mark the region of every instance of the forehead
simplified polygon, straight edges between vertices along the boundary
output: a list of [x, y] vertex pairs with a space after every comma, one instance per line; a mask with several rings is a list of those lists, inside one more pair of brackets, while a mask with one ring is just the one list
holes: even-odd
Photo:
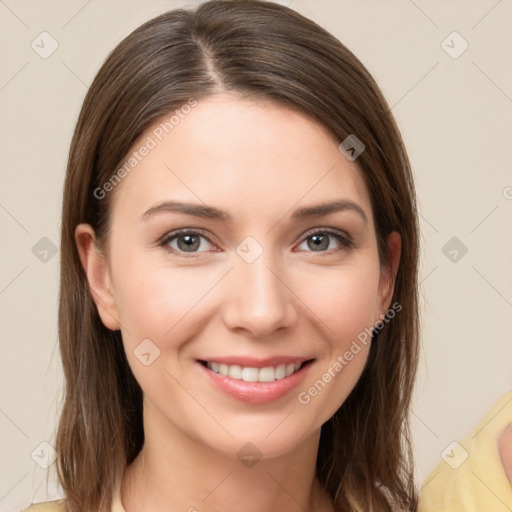
[[199, 202], [229, 210], [240, 220], [257, 217], [273, 219], [293, 206], [343, 198], [358, 202], [371, 218], [370, 200], [360, 169], [355, 162], [347, 160], [338, 149], [339, 142], [321, 125], [302, 113], [273, 102], [238, 98], [230, 95], [218, 95], [199, 100], [193, 108], [184, 108], [165, 116], [147, 130], [128, 153], [125, 168], [129, 171], [116, 188], [113, 203], [114, 214], [132, 215], [134, 219], [153, 204], [170, 199]]

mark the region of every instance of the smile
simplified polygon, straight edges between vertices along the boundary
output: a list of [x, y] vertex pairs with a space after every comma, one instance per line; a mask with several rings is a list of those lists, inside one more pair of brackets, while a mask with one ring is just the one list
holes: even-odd
[[232, 364], [225, 362], [201, 360], [197, 361], [199, 367], [206, 378], [215, 388], [240, 400], [255, 404], [261, 404], [276, 400], [284, 396], [298, 386], [314, 361], [314, 358], [300, 361], [290, 362], [282, 362], [274, 365], [252, 362], [252, 365]]
[[272, 382], [275, 380], [282, 379], [291, 375], [300, 369], [303, 363], [296, 363], [282, 364], [275, 366], [269, 366], [261, 368], [249, 367], [245, 367], [238, 365], [230, 365], [207, 361], [206, 367], [216, 373], [222, 375], [247, 382]]

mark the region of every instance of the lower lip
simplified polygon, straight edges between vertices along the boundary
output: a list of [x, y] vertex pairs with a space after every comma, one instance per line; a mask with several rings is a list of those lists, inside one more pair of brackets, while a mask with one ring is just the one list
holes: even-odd
[[196, 364], [208, 381], [218, 389], [242, 401], [252, 404], [265, 404], [277, 400], [290, 392], [299, 385], [312, 365], [314, 361], [310, 362], [291, 375], [274, 381], [265, 383], [257, 382], [248, 382], [219, 374], [212, 371], [207, 368], [201, 363], [197, 361]]

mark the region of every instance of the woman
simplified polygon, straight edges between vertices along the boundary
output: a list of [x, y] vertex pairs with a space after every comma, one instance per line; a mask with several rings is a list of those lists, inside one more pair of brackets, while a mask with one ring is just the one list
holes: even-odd
[[347, 48], [317, 25], [288, 8], [262, 1], [208, 1], [192, 11], [174, 10], [145, 23], [119, 44], [99, 71], [85, 99], [71, 146], [63, 201], [59, 334], [67, 390], [57, 433], [58, 473], [67, 499], [42, 506], [71, 511], [233, 510], [266, 511], [416, 510], [417, 503], [408, 430], [408, 412], [417, 363], [418, 339], [418, 227], [413, 180], [406, 152], [388, 106], [373, 78]]

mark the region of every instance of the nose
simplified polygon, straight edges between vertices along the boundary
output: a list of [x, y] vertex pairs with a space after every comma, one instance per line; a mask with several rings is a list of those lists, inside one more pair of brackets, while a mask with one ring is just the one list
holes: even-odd
[[256, 261], [249, 263], [240, 258], [235, 263], [234, 269], [230, 273], [228, 285], [230, 288], [228, 293], [229, 299], [222, 307], [225, 325], [232, 330], [246, 330], [253, 338], [262, 338], [271, 336], [275, 331], [291, 328], [297, 320], [298, 316], [293, 291], [288, 283], [283, 271], [279, 269], [265, 251]]

